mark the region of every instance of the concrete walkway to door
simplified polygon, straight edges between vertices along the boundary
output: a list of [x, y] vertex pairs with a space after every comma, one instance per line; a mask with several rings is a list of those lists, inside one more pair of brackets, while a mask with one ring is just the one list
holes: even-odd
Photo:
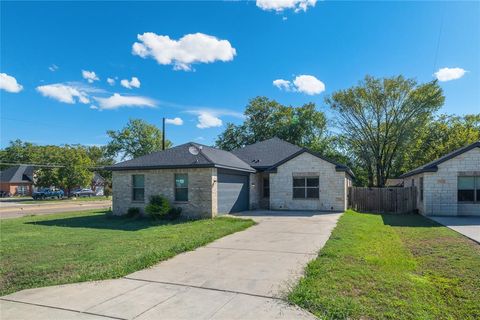
[[197, 250], [178, 255], [151, 268], [136, 272], [120, 279], [57, 286], [25, 290], [0, 298], [2, 319], [150, 319], [316, 319], [312, 314], [284, 302], [284, 293], [302, 277], [305, 265], [314, 258], [327, 241], [341, 213], [251, 211], [240, 214], [255, 220], [258, 224], [244, 231], [225, 237]]

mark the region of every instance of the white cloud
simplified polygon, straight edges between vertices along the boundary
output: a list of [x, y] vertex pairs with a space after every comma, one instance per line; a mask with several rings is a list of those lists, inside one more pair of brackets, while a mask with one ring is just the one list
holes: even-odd
[[183, 120], [181, 118], [177, 117], [176, 118], [170, 119], [169, 118], [165, 119], [165, 122], [168, 124], [176, 125], [180, 126], [178, 125], [183, 125]]
[[196, 126], [201, 129], [209, 128], [214, 127], [218, 127], [222, 126], [223, 123], [221, 119], [208, 112], [201, 112], [198, 116], [198, 123]]
[[445, 81], [455, 80], [460, 78], [463, 77], [466, 72], [467, 71], [461, 68], [451, 68], [445, 67], [447, 68], [442, 68], [440, 69], [434, 74], [436, 78], [440, 81], [444, 82]]
[[114, 86], [115, 84], [115, 79], [111, 78], [107, 78], [107, 80], [106, 80], [109, 85]]
[[123, 107], [156, 107], [156, 102], [150, 98], [139, 96], [123, 96], [115, 92], [113, 95], [107, 98], [93, 97], [98, 103], [100, 109], [117, 109]]
[[277, 79], [273, 81], [273, 85], [278, 88], [282, 90], [282, 89], [288, 91], [292, 90], [292, 85], [290, 81], [282, 79]]
[[310, 75], [300, 75], [295, 78], [293, 82], [295, 86], [297, 91], [310, 95], [320, 94], [321, 92], [325, 91], [325, 86], [323, 82], [319, 80], [315, 77]]
[[90, 83], [94, 83], [92, 82], [100, 80], [97, 75], [96, 75], [94, 71], [90, 71], [82, 70], [82, 77], [88, 81]]
[[243, 114], [238, 112], [226, 109], [197, 108], [199, 109], [193, 109], [185, 111], [187, 113], [197, 115], [198, 122], [196, 126], [202, 129], [214, 127], [219, 127], [223, 125], [223, 121], [218, 117], [223, 116], [230, 116], [240, 118], [244, 118]]
[[5, 73], [0, 73], [0, 89], [7, 91], [7, 92], [16, 93], [20, 92], [23, 88], [23, 86], [18, 83], [16, 79], [16, 78]]
[[93, 110], [97, 110], [99, 108], [97, 106], [93, 105], [92, 104], [89, 108]]
[[57, 71], [59, 68], [57, 65], [53, 64], [49, 66], [48, 69], [53, 72]]
[[306, 11], [309, 6], [314, 7], [316, 4], [317, 0], [257, 0], [256, 5], [263, 10], [281, 12], [287, 9], [292, 9], [296, 12], [302, 11]]
[[54, 99], [60, 102], [71, 104], [78, 102], [85, 104], [89, 103], [91, 101], [88, 97], [88, 89], [84, 89], [73, 85], [59, 83], [54, 84], [39, 86], [35, 89], [39, 92], [44, 96]]
[[320, 94], [321, 92], [325, 91], [325, 87], [324, 83], [315, 77], [310, 75], [301, 75], [296, 77], [293, 81], [293, 83], [290, 81], [282, 79], [278, 79], [273, 81], [273, 85], [281, 90], [299, 92], [304, 93], [310, 95]]
[[158, 35], [151, 32], [137, 35], [139, 42], [135, 42], [132, 47], [132, 53], [143, 58], [153, 57], [160, 65], [169, 65], [173, 64], [174, 70], [181, 70], [188, 71], [192, 70], [191, 65], [195, 63], [211, 63], [217, 61], [232, 61], [236, 53], [236, 49], [232, 47], [228, 40], [220, 40], [215, 37], [201, 33], [188, 34], [177, 40], [170, 39], [169, 36]]
[[121, 80], [120, 84], [124, 87], [130, 89], [134, 88], [138, 88], [142, 85], [137, 77], [132, 77], [130, 81], [127, 79], [125, 79]]

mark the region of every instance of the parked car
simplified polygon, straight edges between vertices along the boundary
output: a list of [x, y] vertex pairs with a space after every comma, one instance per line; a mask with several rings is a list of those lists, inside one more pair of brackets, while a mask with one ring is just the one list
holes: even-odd
[[10, 192], [2, 191], [0, 191], [0, 198], [11, 197], [11, 196]]
[[51, 198], [55, 198], [62, 199], [64, 196], [64, 192], [61, 190], [57, 190], [48, 188], [46, 189], [40, 189], [34, 192], [33, 191], [32, 197], [34, 200], [38, 200]]
[[82, 188], [84, 189], [79, 189], [73, 192], [72, 195], [76, 197], [88, 197], [95, 196], [96, 194], [92, 189], [88, 188]]

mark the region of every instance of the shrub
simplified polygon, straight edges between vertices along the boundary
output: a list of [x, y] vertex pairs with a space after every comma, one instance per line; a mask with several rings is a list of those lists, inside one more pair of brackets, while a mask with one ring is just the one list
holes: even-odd
[[155, 195], [150, 197], [150, 199], [149, 203], [145, 208], [145, 210], [151, 217], [156, 218], [165, 218], [169, 213], [171, 209], [171, 207], [167, 199], [164, 197], [160, 195]]
[[168, 218], [172, 220], [174, 220], [180, 217], [182, 210], [182, 208], [180, 207], [172, 207], [169, 212], [168, 214]]
[[127, 217], [132, 218], [137, 217], [139, 216], [141, 212], [140, 213], [140, 208], [136, 207], [130, 207], [127, 212]]

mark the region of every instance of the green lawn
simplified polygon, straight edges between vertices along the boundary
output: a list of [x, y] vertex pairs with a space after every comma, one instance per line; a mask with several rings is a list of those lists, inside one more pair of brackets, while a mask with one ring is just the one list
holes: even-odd
[[106, 216], [104, 211], [96, 211], [68, 213], [0, 220], [0, 296], [23, 289], [50, 285], [119, 277], [150, 266], [158, 262], [174, 256], [179, 253], [194, 249], [226, 235], [245, 229], [254, 224], [253, 220], [244, 220], [233, 218], [217, 218], [208, 220], [160, 222], [153, 222], [148, 219], [132, 219]]
[[330, 238], [315, 260], [308, 265], [305, 276], [289, 295], [289, 301], [307, 309], [322, 319], [480, 319], [480, 245], [449, 229], [419, 215], [394, 215], [360, 214], [348, 210], [340, 219]]

